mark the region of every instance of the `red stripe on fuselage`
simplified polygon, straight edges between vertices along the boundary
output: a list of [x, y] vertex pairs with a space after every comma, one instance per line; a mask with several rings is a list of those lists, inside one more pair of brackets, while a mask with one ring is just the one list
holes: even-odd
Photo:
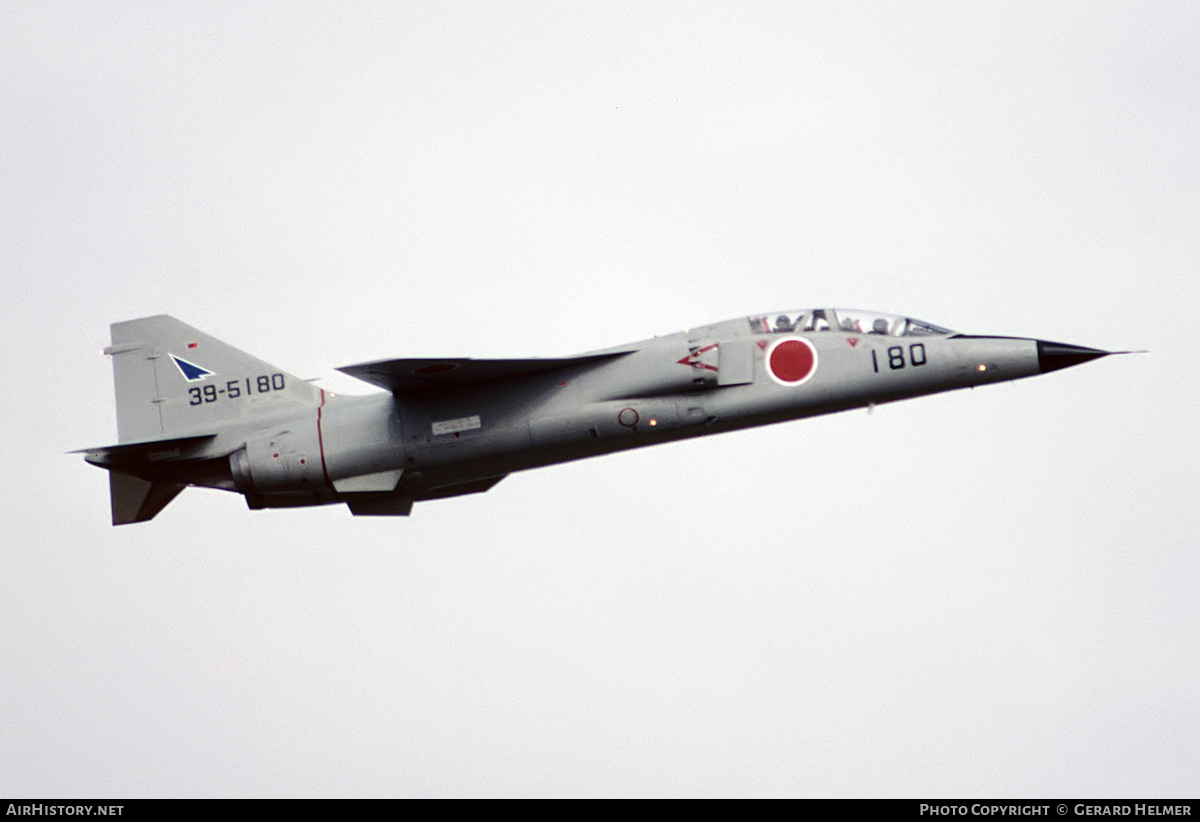
[[317, 429], [321, 463], [324, 477], [327, 486], [332, 489], [333, 487], [328, 472], [323, 441], [322, 422], [322, 412], [325, 401], [325, 393], [324, 389], [320, 389], [320, 404], [317, 411]]

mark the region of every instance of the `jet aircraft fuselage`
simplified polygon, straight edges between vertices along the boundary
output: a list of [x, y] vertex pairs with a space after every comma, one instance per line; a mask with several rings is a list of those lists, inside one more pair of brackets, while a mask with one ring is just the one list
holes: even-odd
[[119, 427], [117, 445], [84, 450], [87, 461], [109, 470], [114, 525], [149, 520], [189, 484], [240, 492], [252, 509], [343, 503], [360, 515], [406, 515], [414, 502], [486, 491], [510, 473], [611, 452], [1036, 375], [1104, 356], [1110, 352], [1034, 339], [959, 334], [931, 324], [896, 315], [848, 309], [814, 309], [742, 317], [644, 341], [560, 359], [478, 360], [460, 358], [383, 360], [338, 369], [385, 391], [361, 396], [336, 396], [165, 315], [113, 324], [109, 354], [113, 357]]

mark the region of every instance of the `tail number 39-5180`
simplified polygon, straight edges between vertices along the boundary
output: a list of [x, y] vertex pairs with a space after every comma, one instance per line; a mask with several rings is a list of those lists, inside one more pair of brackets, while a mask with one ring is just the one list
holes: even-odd
[[194, 406], [215, 402], [221, 398], [236, 399], [244, 395], [261, 394], [285, 389], [285, 377], [281, 372], [268, 375], [261, 375], [254, 377], [247, 377], [242, 380], [229, 380], [222, 386], [207, 384], [203, 386], [194, 386], [188, 389], [189, 405]]

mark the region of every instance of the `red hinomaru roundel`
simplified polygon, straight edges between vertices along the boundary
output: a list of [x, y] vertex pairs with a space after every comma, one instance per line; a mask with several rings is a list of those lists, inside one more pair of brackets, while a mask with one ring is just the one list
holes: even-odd
[[784, 386], [796, 386], [805, 382], [813, 376], [817, 369], [818, 357], [816, 349], [807, 339], [800, 337], [787, 337], [772, 343], [765, 351], [765, 360], [768, 372], [774, 381]]

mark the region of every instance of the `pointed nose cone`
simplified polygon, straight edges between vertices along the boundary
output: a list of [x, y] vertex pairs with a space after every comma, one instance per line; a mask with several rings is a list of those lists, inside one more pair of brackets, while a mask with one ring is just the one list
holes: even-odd
[[1080, 346], [1038, 340], [1037, 344], [1040, 368], [1042, 373], [1058, 370], [1110, 355], [1111, 352]]

